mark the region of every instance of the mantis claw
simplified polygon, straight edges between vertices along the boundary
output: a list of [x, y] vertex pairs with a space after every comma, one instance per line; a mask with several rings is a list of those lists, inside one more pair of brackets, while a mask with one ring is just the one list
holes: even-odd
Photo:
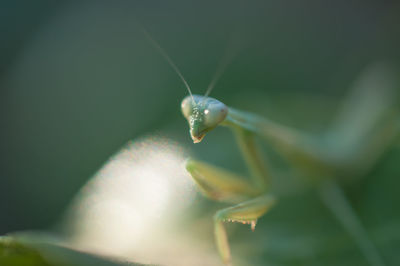
[[226, 230], [223, 224], [225, 222], [238, 222], [244, 224], [250, 224], [252, 231], [254, 231], [256, 225], [257, 219], [264, 215], [275, 203], [275, 198], [272, 196], [267, 194], [258, 197], [251, 200], [246, 201], [234, 206], [223, 209], [217, 212], [214, 217], [215, 225], [215, 238], [217, 247], [221, 257], [223, 261], [226, 265], [231, 265], [231, 254], [227, 235]]

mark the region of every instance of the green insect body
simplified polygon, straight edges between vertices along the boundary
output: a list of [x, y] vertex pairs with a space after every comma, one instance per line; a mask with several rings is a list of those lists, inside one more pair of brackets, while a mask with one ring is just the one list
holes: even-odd
[[[200, 142], [209, 131], [220, 125], [230, 127], [235, 134], [237, 141], [253, 178], [249, 181], [226, 170], [195, 160], [188, 160], [186, 167], [202, 193], [212, 200], [238, 204], [219, 211], [214, 215], [215, 229], [215, 241], [223, 262], [227, 265], [231, 265], [231, 254], [227, 234], [223, 223], [230, 222], [237, 222], [251, 225], [251, 229], [254, 231], [257, 220], [265, 214], [274, 204], [278, 200], [277, 196], [270, 193], [269, 182], [269, 174], [262, 159], [259, 149], [254, 140], [256, 136], [263, 138], [290, 162], [309, 176], [314, 177], [315, 184], [321, 195], [323, 201], [339, 220], [354, 240], [370, 265], [376, 266], [385, 264], [347, 201], [335, 179], [338, 172], [356, 172], [351, 168], [361, 161], [368, 161], [371, 156], [367, 153], [348, 152], [348, 150], [357, 150], [356, 145], [341, 152], [330, 152], [333, 150], [326, 141], [313, 139], [297, 131], [280, 125], [253, 114], [236, 110], [228, 107], [218, 100], [208, 97], [193, 95], [185, 98], [182, 102], [182, 112], [189, 124], [190, 134], [195, 144]], [[399, 129], [396, 124], [397, 112], [385, 112], [384, 121], [376, 124], [379, 129], [363, 136], [370, 141], [364, 142], [364, 151], [373, 151], [379, 154], [391, 144], [398, 135]], [[385, 139], [376, 148], [376, 141], [384, 135]]]
[[[177, 67], [168, 55], [146, 31], [142, 29], [145, 35], [176, 72], [190, 93], [181, 103], [181, 111], [188, 122], [190, 135], [194, 143], [201, 142], [207, 133], [219, 126], [225, 126], [233, 130], [238, 145], [251, 174], [250, 180], [224, 169], [192, 159], [187, 160], [186, 168], [196, 182], [201, 193], [212, 200], [236, 204], [217, 212], [214, 217], [215, 240], [220, 256], [226, 265], [232, 265], [232, 258], [224, 222], [237, 222], [250, 225], [253, 232], [258, 219], [268, 212], [279, 199], [279, 195], [272, 194], [270, 184], [270, 175], [255, 139], [257, 137], [262, 139], [288, 161], [291, 166], [309, 178], [318, 191], [321, 199], [351, 237], [370, 266], [385, 266], [384, 261], [346, 198], [338, 181], [339, 176], [353, 178], [360, 176], [371, 168], [381, 156], [400, 137], [400, 112], [394, 92], [399, 83], [395, 75], [382, 66], [373, 67], [360, 79], [367, 88], [357, 87], [351, 92], [339, 116], [341, 123], [333, 127], [333, 133], [321, 137], [313, 136], [279, 124], [255, 114], [232, 108], [217, 100], [208, 96], [229, 60], [223, 60], [224, 64], [217, 71], [204, 96], [192, 95], [190, 87]], [[386, 83], [375, 86], [377, 80], [386, 80]]]

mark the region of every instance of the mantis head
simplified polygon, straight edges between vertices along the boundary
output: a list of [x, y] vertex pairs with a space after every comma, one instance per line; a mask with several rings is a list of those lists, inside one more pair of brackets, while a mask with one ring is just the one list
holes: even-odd
[[189, 124], [191, 137], [194, 143], [199, 143], [204, 137], [206, 133], [213, 129], [226, 119], [228, 111], [227, 106], [221, 102], [213, 98], [204, 96], [196, 95], [189, 95], [183, 99], [181, 105], [181, 109], [184, 116], [187, 120]]
[[181, 109], [184, 116], [188, 121], [190, 129], [190, 134], [194, 142], [195, 143], [199, 143], [204, 137], [206, 133], [214, 128], [223, 121], [225, 120], [228, 110], [227, 106], [221, 102], [213, 98], [207, 97], [214, 87], [218, 79], [222, 74], [224, 69], [230, 61], [228, 57], [223, 60], [219, 66], [213, 78], [206, 91], [205, 96], [197, 95], [192, 95], [190, 87], [178, 68], [169, 56], [155, 40], [150, 35], [146, 30], [142, 29], [143, 32], [153, 46], [161, 54], [183, 82], [189, 94], [190, 95], [184, 98], [181, 104]]

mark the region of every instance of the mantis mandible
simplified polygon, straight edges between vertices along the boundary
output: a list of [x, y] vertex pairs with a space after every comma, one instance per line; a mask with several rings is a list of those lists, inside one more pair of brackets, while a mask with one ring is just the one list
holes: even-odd
[[[186, 168], [193, 178], [202, 194], [212, 200], [236, 204], [216, 212], [214, 219], [214, 229], [216, 246], [223, 261], [226, 265], [232, 265], [232, 258], [227, 233], [224, 226], [225, 222], [236, 222], [250, 225], [253, 232], [258, 219], [267, 213], [280, 197], [271, 191], [269, 179], [269, 173], [260, 150], [255, 141], [256, 137], [263, 139], [293, 166], [301, 172], [304, 176], [308, 176], [319, 192], [321, 199], [339, 221], [358, 247], [370, 266], [381, 266], [385, 265], [384, 261], [346, 198], [338, 181], [338, 176], [346, 175], [350, 177], [360, 175], [371, 167], [385, 150], [398, 138], [400, 130], [399, 109], [394, 105], [389, 108], [376, 108], [372, 112], [372, 117], [363, 121], [373, 120], [356, 126], [351, 138], [346, 139], [346, 125], [336, 134], [326, 134], [326, 136], [312, 136], [288, 127], [279, 124], [257, 115], [229, 107], [220, 101], [208, 96], [222, 72], [220, 67], [204, 96], [192, 94], [190, 87], [177, 67], [168, 55], [144, 29], [145, 34], [152, 44], [168, 62], [183, 82], [190, 94], [182, 100], [181, 110], [189, 125], [190, 136], [195, 144], [202, 141], [207, 133], [219, 126], [225, 126], [232, 130], [252, 178], [249, 180], [227, 170], [192, 159], [187, 160]], [[352, 104], [364, 103], [364, 107], [360, 108], [353, 106], [353, 113], [358, 109], [363, 111], [366, 102], [374, 104], [373, 100], [374, 96], [370, 90], [365, 97], [360, 92], [356, 95], [366, 99], [353, 99]], [[357, 123], [360, 118], [354, 115], [352, 123]]]

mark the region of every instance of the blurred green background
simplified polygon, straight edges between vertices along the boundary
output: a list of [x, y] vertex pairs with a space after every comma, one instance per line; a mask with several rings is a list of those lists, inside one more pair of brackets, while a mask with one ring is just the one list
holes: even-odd
[[[396, 67], [400, 65], [400, 7], [397, 1], [185, 1], [2, 1], [0, 5], [0, 84], [1, 164], [0, 181], [0, 234], [27, 229], [49, 229], [56, 223], [75, 194], [106, 160], [129, 140], [154, 132], [161, 132], [190, 149], [196, 156], [238, 171], [243, 165], [233, 166], [231, 162], [240, 159], [239, 154], [227, 151], [234, 141], [227, 130], [218, 131], [204, 144], [192, 146], [187, 126], [180, 112], [180, 101], [187, 93], [181, 81], [157, 51], [150, 45], [136, 25], [139, 21], [170, 55], [190, 84], [194, 93], [203, 94], [233, 34], [239, 35], [240, 50], [221, 78], [211, 95], [232, 106], [260, 113], [284, 123], [316, 132], [321, 131], [329, 122], [338, 103], [365, 67], [376, 62], [386, 62]], [[399, 173], [398, 168], [392, 168], [391, 173]]]

